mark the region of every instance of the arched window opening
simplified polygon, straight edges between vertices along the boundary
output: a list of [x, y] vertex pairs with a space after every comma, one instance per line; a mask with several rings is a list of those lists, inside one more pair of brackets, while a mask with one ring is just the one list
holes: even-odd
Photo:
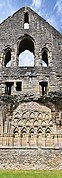
[[29, 29], [29, 16], [27, 11], [24, 15], [24, 29]]
[[22, 138], [21, 142], [22, 146], [26, 146], [27, 142], [26, 137], [27, 139], [26, 132], [26, 128], [23, 128], [21, 132], [21, 138]]
[[12, 51], [8, 50], [5, 56], [5, 67], [11, 67], [11, 52]]
[[40, 127], [37, 132], [38, 132], [37, 137], [37, 144], [38, 146], [42, 146], [42, 129]]
[[51, 132], [50, 128], [47, 128], [45, 132], [46, 132], [46, 146], [50, 146], [48, 147], [52, 146], [51, 137]]
[[35, 140], [34, 133], [34, 129], [32, 128], [30, 129], [29, 142], [30, 146], [34, 146], [35, 142], [35, 141], [34, 138]]
[[34, 44], [31, 39], [27, 38], [25, 38], [20, 42], [19, 48], [19, 52], [18, 56], [19, 54], [18, 61], [18, 66], [21, 67], [33, 67], [34, 65]]
[[42, 55], [42, 65], [43, 67], [47, 67], [48, 65], [48, 56], [47, 51], [48, 50], [44, 49]]
[[19, 135], [18, 130], [18, 128], [15, 128], [14, 131], [14, 141], [13, 145], [15, 146], [19, 146], [18, 139]]

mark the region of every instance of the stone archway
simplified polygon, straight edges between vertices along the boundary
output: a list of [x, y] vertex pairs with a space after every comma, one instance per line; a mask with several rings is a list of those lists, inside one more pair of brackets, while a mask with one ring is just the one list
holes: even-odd
[[[9, 132], [10, 133], [8, 133], [12, 140], [12, 136], [14, 138], [14, 142], [13, 145], [16, 146], [25, 147], [30, 146], [28, 147], [32, 146], [37, 147], [35, 146], [42, 147], [42, 145], [45, 145], [45, 132], [48, 126], [52, 128], [53, 128], [53, 125], [50, 124], [50, 120], [52, 123], [51, 109], [45, 106], [46, 105], [42, 105], [39, 103], [35, 102], [31, 101], [33, 102], [24, 102], [20, 104], [19, 105], [13, 112], [13, 116], [11, 116], [11, 119], [9, 121], [10, 127], [11, 125]], [[7, 143], [10, 145], [13, 143], [11, 142], [12, 143]], [[41, 127], [41, 131], [40, 129]], [[13, 131], [14, 129], [14, 133]], [[10, 140], [9, 138], [8, 140]]]

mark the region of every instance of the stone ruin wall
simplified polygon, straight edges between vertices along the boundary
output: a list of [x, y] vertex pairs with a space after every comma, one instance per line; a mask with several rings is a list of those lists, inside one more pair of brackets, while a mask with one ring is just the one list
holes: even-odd
[[[62, 111], [58, 112], [53, 109], [51, 112], [51, 109], [47, 107], [46, 106], [32, 101], [32, 102], [23, 103], [19, 104], [19, 106], [11, 113], [8, 111], [10, 106], [10, 103], [7, 107], [5, 104], [3, 112], [2, 109], [3, 109], [1, 106], [0, 114], [2, 110], [2, 113], [0, 117], [0, 123], [1, 121], [0, 130], [0, 144], [1, 148], [3, 145], [4, 147], [6, 146], [26, 147], [47, 147], [54, 148], [58, 147], [62, 148]], [[3, 118], [2, 116], [3, 114]]]
[[[25, 7], [3, 22], [0, 27], [0, 168], [13, 169], [62, 169], [62, 92], [61, 94], [62, 86], [62, 36], [44, 20], [35, 13], [29, 8]], [[19, 45], [22, 46], [22, 41], [29, 39], [30, 44], [34, 45], [34, 67], [18, 67], [18, 57]], [[44, 48], [47, 49], [48, 57], [48, 66], [44, 68], [41, 64], [42, 56], [42, 51]], [[5, 65], [5, 56], [8, 49], [11, 53], [11, 67], [7, 68]], [[24, 24], [24, 13], [28, 11], [29, 15], [29, 30], [23, 28]], [[47, 92], [42, 95], [42, 86], [40, 86], [43, 82], [47, 82]], [[6, 92], [6, 88], [8, 83], [12, 83], [10, 96]], [[22, 91], [16, 91], [16, 86], [17, 82], [21, 82], [22, 86]]]
[[51, 169], [62, 169], [62, 161], [61, 157], [62, 153], [62, 111], [60, 108], [60, 113], [58, 109], [56, 110], [53, 103], [46, 104], [34, 101], [27, 101], [25, 102], [21, 101], [18, 105], [13, 102], [11, 107], [10, 103], [4, 101], [4, 112], [2, 107], [0, 107], [0, 133], [0, 168], [3, 169]]

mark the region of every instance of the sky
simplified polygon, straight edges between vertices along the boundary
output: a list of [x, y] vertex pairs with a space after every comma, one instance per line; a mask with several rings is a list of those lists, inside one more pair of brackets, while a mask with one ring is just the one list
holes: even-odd
[[19, 64], [17, 65], [24, 67], [24, 66], [27, 67], [25, 66], [29, 67], [29, 66], [33, 67], [34, 65], [34, 57], [33, 53], [29, 52], [31, 51], [26, 50], [19, 55]]
[[19, 9], [24, 6], [29, 6], [31, 8], [41, 16], [55, 28], [62, 34], [62, 0], [0, 0], [0, 23], [9, 16], [11, 15]]

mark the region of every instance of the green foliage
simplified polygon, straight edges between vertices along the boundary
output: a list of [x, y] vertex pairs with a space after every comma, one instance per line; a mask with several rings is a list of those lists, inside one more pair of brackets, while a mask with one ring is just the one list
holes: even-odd
[[8, 171], [4, 170], [6, 171], [1, 170], [3, 171], [0, 170], [0, 178], [62, 178], [62, 170], [58, 171], [57, 170], [55, 171], [12, 171], [6, 170]]

